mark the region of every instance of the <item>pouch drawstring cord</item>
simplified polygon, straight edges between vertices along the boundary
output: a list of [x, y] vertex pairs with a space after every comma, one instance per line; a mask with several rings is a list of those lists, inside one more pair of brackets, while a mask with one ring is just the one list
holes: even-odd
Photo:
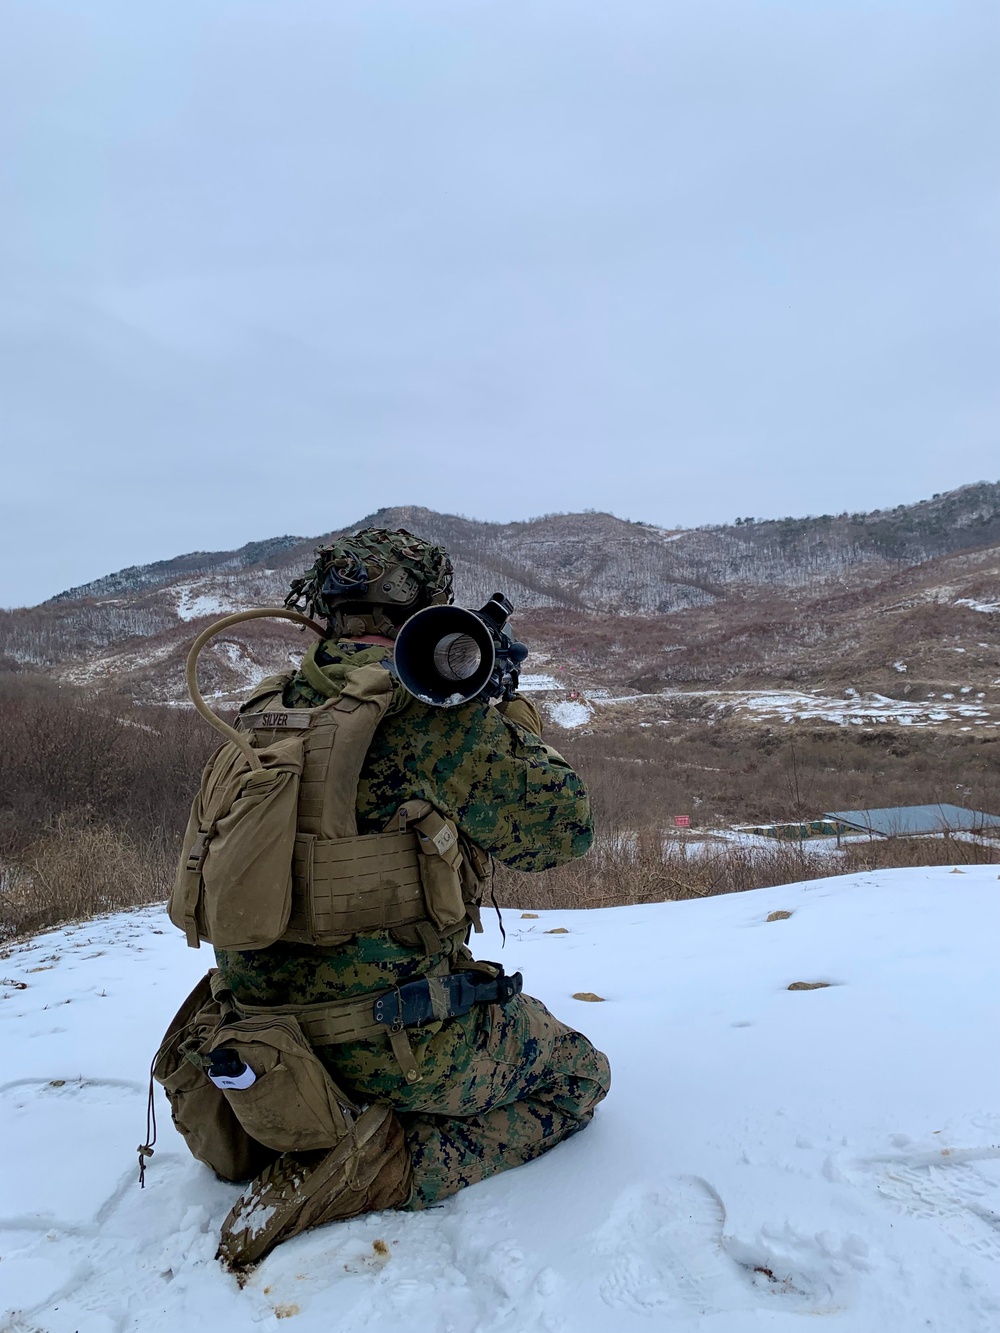
[[150, 1067], [146, 1116], [146, 1141], [138, 1146], [139, 1172], [138, 1180], [141, 1188], [145, 1188], [146, 1159], [154, 1154], [154, 1146], [157, 1134], [154, 1090], [153, 1069], [155, 1062], [155, 1057]]

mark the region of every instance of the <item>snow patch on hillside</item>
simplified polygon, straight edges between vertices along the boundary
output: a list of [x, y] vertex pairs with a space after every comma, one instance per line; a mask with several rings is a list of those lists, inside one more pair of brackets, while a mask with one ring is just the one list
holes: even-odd
[[176, 646], [171, 640], [150, 645], [143, 644], [131, 650], [111, 653], [81, 664], [64, 668], [59, 672], [60, 678], [71, 684], [85, 686], [115, 681], [123, 674], [156, 665], [170, 657], [176, 651]]
[[588, 703], [578, 700], [563, 700], [547, 703], [545, 707], [550, 720], [564, 729], [572, 729], [585, 725], [594, 716], [594, 710]]
[[[966, 696], [956, 701], [953, 693], [946, 693], [939, 698], [933, 693], [924, 700], [899, 700], [877, 693], [847, 689], [842, 697], [791, 690], [667, 690], [658, 694], [603, 697], [594, 690], [587, 698], [604, 706], [640, 701], [652, 703], [661, 698], [665, 703], [705, 701], [707, 715], [723, 716], [729, 713], [748, 714], [755, 719], [789, 723], [799, 721], [824, 721], [843, 726], [856, 726], [896, 724], [923, 727], [946, 721], [966, 721], [983, 725], [1000, 726], [991, 709], [981, 701], [984, 695], [978, 691], [975, 702]], [[960, 687], [959, 695], [970, 696], [972, 687]]]
[[[143, 1192], [135, 1184], [135, 1145], [144, 1137], [145, 1071], [164, 1027], [211, 957], [188, 950], [157, 908], [57, 930], [9, 950], [0, 966], [0, 1009], [4, 1062], [0, 1093], [0, 1327], [13, 1333], [174, 1333], [180, 1329], [292, 1328], [306, 1333], [501, 1333], [785, 1333], [815, 1315], [843, 1333], [992, 1332], [1000, 1323], [996, 1275], [1000, 1254], [1000, 1074], [994, 1055], [1000, 1030], [994, 956], [1000, 905], [996, 865], [865, 873], [691, 902], [507, 917], [507, 949], [491, 924], [480, 950], [525, 973], [526, 987], [610, 1054], [614, 1086], [590, 1128], [535, 1163], [477, 1185], [425, 1214], [384, 1213], [312, 1231], [278, 1248], [241, 1289], [214, 1261], [219, 1226], [238, 1191], [189, 1158], [158, 1091], [159, 1140]], [[795, 982], [825, 983], [820, 989], [790, 991]]]
[[262, 571], [240, 571], [227, 577], [212, 577], [176, 583], [167, 590], [178, 616], [183, 622], [211, 616], [216, 617], [254, 608], [281, 605], [286, 587], [286, 578], [274, 570], [266, 569]]
[[784, 721], [801, 720], [823, 720], [845, 725], [858, 725], [895, 722], [901, 725], [927, 726], [932, 722], [960, 718], [984, 720], [990, 717], [989, 709], [977, 704], [962, 702], [953, 704], [901, 701], [873, 692], [863, 694], [851, 689], [844, 699], [805, 694], [794, 691], [767, 691], [735, 696], [732, 700], [735, 708], [763, 716], [774, 716]]
[[184, 622], [201, 617], [226, 615], [237, 609], [231, 596], [225, 597], [215, 590], [205, 590], [201, 584], [179, 584], [170, 590], [176, 597], [176, 609], [178, 617]]
[[519, 679], [519, 688], [526, 692], [535, 692], [553, 690], [563, 688], [553, 675], [542, 673], [521, 673]]
[[[245, 646], [238, 642], [216, 640], [216, 651], [226, 662], [230, 668], [240, 679], [241, 685], [235, 688], [254, 689], [271, 671], [270, 667], [264, 666], [257, 662]], [[234, 691], [230, 688], [219, 692], [220, 696], [230, 694]]]

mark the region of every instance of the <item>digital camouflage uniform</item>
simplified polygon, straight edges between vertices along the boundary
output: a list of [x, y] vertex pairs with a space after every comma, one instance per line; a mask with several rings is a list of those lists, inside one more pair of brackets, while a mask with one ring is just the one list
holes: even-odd
[[[408, 1084], [386, 1039], [315, 1048], [337, 1081], [365, 1100], [390, 1103], [403, 1123], [413, 1163], [413, 1187], [408, 1207], [423, 1208], [482, 1178], [534, 1158], [587, 1124], [610, 1084], [608, 1061], [580, 1034], [557, 1021], [540, 1002], [524, 994], [503, 1005], [476, 1005], [469, 1013], [409, 1031], [421, 1081]], [[436, 708], [420, 702], [400, 687], [374, 737], [361, 773], [357, 801], [358, 833], [380, 833], [400, 804], [415, 797], [428, 801], [486, 853], [522, 872], [546, 870], [585, 853], [594, 835], [583, 783], [563, 758], [540, 739], [537, 712], [523, 699], [493, 708], [480, 697], [454, 708]], [[445, 944], [440, 954], [409, 946], [387, 931], [357, 935], [348, 945], [323, 949], [283, 942], [254, 951], [216, 951], [221, 977], [239, 1002], [256, 1005], [313, 1004], [379, 991], [421, 977], [441, 962], [457, 972], [472, 957], [460, 942]], [[312, 648], [284, 694], [286, 707], [312, 707], [338, 695], [349, 671], [388, 658], [392, 648], [327, 641]]]

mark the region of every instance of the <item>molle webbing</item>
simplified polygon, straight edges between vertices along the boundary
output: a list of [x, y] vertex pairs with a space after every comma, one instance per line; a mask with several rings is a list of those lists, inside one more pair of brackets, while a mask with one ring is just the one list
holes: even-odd
[[426, 920], [427, 912], [422, 886], [416, 833], [394, 832], [324, 840], [308, 834], [299, 834], [294, 843], [292, 911], [284, 938], [294, 942], [310, 942], [318, 938], [348, 940], [353, 934], [395, 928]]
[[[332, 702], [310, 710], [282, 708], [280, 691], [269, 697], [254, 696], [251, 703], [264, 706], [240, 714], [237, 720], [239, 727], [254, 734], [256, 745], [266, 745], [277, 732], [298, 729], [304, 732], [304, 765], [299, 787], [298, 824], [300, 830], [313, 836], [330, 838], [351, 837], [357, 833], [354, 803], [350, 798], [352, 784], [356, 796], [357, 783], [367, 746], [361, 749], [356, 771], [341, 771], [335, 784], [329, 782], [330, 770], [343, 767], [331, 762], [336, 744], [339, 759], [347, 759], [354, 737], [340, 734], [342, 723], [347, 722], [349, 730], [366, 721], [364, 711], [359, 716], [355, 706], [345, 711]], [[371, 732], [379, 719], [375, 717]]]
[[234, 1011], [244, 1017], [290, 1015], [298, 1021], [305, 1037], [313, 1045], [334, 1045], [357, 1041], [369, 1041], [386, 1034], [386, 1025], [376, 1022], [373, 1016], [373, 996], [368, 994], [359, 998], [306, 1006], [286, 1005], [252, 1005], [232, 1001]]

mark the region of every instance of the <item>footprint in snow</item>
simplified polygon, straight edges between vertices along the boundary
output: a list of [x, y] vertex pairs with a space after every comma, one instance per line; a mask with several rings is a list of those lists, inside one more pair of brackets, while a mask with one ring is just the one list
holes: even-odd
[[830, 1266], [807, 1238], [783, 1236], [773, 1252], [759, 1240], [767, 1231], [762, 1227], [753, 1246], [725, 1234], [726, 1212], [721, 1198], [707, 1182], [697, 1177], [678, 1178], [656, 1191], [635, 1191], [620, 1200], [607, 1224], [597, 1233], [596, 1248], [612, 1257], [610, 1267], [599, 1288], [605, 1304], [650, 1317], [704, 1315], [780, 1307], [796, 1313], [830, 1313], [836, 1306]]
[[994, 1264], [1000, 1263], [1000, 1148], [991, 1147], [979, 1149], [942, 1149], [933, 1155], [924, 1153], [894, 1160], [868, 1162], [866, 1166], [877, 1171], [875, 1187], [880, 1196], [912, 1216], [937, 1223], [943, 1231], [965, 1248], [978, 1253]]

